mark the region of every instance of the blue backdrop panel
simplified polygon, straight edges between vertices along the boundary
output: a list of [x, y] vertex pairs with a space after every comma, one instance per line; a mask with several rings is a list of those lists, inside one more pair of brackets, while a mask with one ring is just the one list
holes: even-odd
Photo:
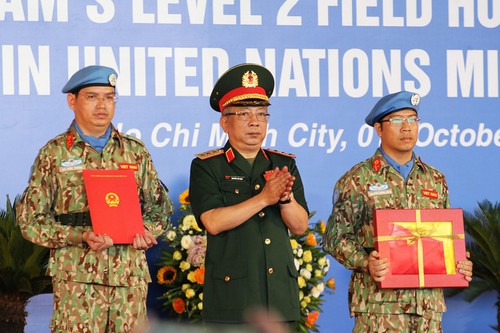
[[[364, 125], [364, 118], [381, 95], [404, 89], [422, 94], [420, 138], [415, 152], [447, 175], [452, 206], [472, 210], [483, 199], [500, 201], [498, 171], [500, 138], [499, 93], [499, 46], [500, 2], [496, 0], [433, 1], [429, 0], [384, 1], [332, 0], [287, 0], [277, 1], [249, 0], [147, 1], [143, 0], [123, 1], [102, 0], [0, 1], [0, 181], [0, 198], [20, 194], [26, 186], [30, 168], [39, 148], [51, 138], [65, 130], [73, 118], [61, 89], [69, 77], [81, 66], [96, 64], [112, 66], [121, 74], [118, 89], [120, 96], [114, 123], [120, 130], [140, 137], [150, 150], [162, 180], [168, 185], [173, 199], [188, 187], [189, 166], [194, 154], [223, 145], [225, 138], [218, 125], [218, 114], [209, 108], [208, 97], [216, 78], [228, 68], [242, 62], [259, 62], [274, 72], [276, 83], [266, 146], [295, 154], [306, 188], [306, 195], [310, 209], [317, 211], [315, 218], [326, 220], [330, 212], [333, 185], [338, 178], [353, 165], [371, 155], [378, 145], [378, 139], [372, 129]], [[460, 296], [448, 300], [449, 310], [444, 319], [445, 329], [456, 332], [489, 331], [488, 324], [495, 323], [494, 295], [485, 295], [474, 303], [465, 303]], [[328, 298], [319, 321], [322, 331], [348, 331], [353, 324], [348, 314], [346, 291], [350, 273], [332, 260], [331, 274], [337, 281], [337, 292]], [[154, 261], [154, 251], [148, 257]]]

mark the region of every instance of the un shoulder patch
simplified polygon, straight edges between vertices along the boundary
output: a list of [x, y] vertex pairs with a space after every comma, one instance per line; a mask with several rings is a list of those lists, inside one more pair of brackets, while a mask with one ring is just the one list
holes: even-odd
[[217, 149], [215, 149], [201, 153], [195, 154], [195, 156], [203, 160], [220, 155], [224, 153], [224, 150], [221, 148]]
[[296, 158], [296, 155], [292, 154], [279, 151], [278, 151], [271, 149], [265, 149], [265, 151], [271, 153], [280, 155], [292, 158]]

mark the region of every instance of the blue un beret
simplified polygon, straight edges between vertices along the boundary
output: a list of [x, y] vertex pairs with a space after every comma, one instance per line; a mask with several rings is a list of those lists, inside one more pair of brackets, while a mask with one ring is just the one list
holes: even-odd
[[73, 93], [85, 87], [92, 86], [108, 86], [115, 87], [118, 74], [114, 69], [103, 66], [93, 65], [82, 68], [78, 71], [71, 77], [62, 90], [63, 93]]
[[403, 109], [413, 109], [418, 113], [419, 106], [420, 100], [420, 95], [416, 93], [405, 91], [395, 93], [385, 96], [379, 100], [365, 119], [365, 121], [368, 125], [373, 126], [377, 122], [387, 115], [396, 111]]

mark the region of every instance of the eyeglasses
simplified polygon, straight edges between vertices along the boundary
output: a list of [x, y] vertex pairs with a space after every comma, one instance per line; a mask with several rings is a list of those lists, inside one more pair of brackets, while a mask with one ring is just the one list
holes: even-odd
[[224, 114], [223, 116], [229, 116], [234, 115], [238, 117], [236, 118], [243, 121], [247, 121], [250, 120], [252, 116], [255, 116], [256, 120], [260, 122], [264, 122], [268, 121], [269, 117], [271, 116], [270, 114], [265, 112], [261, 112], [253, 113], [245, 111], [242, 111], [238, 112], [229, 112]]
[[96, 94], [92, 94], [88, 93], [88, 94], [81, 95], [85, 101], [86, 102], [90, 104], [95, 104], [99, 101], [101, 101], [105, 103], [106, 104], [116, 104], [118, 100], [118, 96], [115, 94], [108, 94], [101, 97]]
[[421, 119], [416, 117], [412, 117], [410, 118], [392, 118], [385, 120], [380, 120], [379, 123], [388, 122], [395, 126], [402, 126], [406, 120], [409, 125], [417, 125], [420, 120]]

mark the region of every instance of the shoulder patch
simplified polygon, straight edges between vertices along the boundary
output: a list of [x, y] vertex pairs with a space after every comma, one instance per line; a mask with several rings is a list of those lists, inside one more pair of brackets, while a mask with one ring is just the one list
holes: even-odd
[[292, 158], [296, 158], [296, 155], [275, 150], [271, 149], [265, 149], [265, 151], [271, 153], [280, 155]]
[[195, 156], [203, 160], [213, 157], [223, 154], [224, 154], [224, 150], [221, 148], [217, 149], [215, 149], [201, 153], [195, 154]]

